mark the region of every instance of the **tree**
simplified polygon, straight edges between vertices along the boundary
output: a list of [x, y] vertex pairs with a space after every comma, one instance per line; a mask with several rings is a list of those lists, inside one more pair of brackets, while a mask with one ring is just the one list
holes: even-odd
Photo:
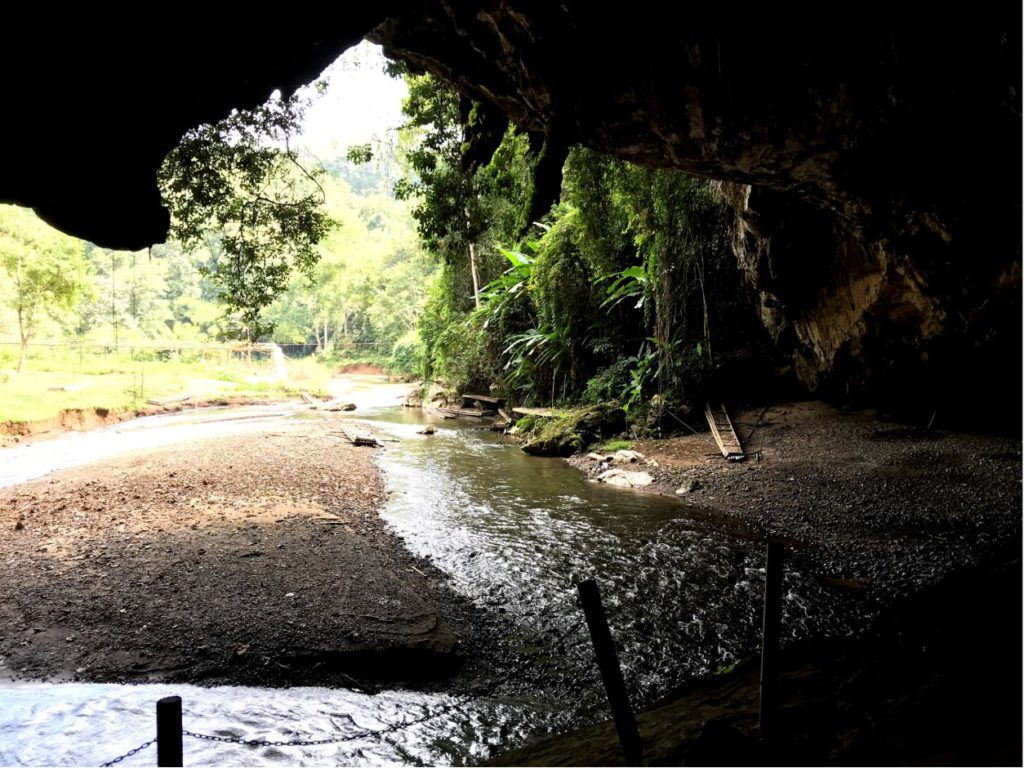
[[298, 153], [289, 147], [288, 138], [298, 128], [304, 106], [294, 98], [274, 97], [260, 108], [247, 112], [236, 112], [218, 124], [201, 126], [187, 133], [179, 146], [167, 158], [159, 174], [164, 200], [172, 214], [172, 236], [187, 248], [204, 245], [213, 232], [219, 235], [221, 248], [204, 272], [219, 287], [219, 299], [237, 322], [237, 335], [253, 342], [274, 329], [263, 317], [264, 310], [287, 288], [293, 270], [311, 279], [320, 254], [316, 247], [331, 227], [331, 221], [322, 208], [325, 196], [318, 180], [323, 170], [309, 170], [300, 163]]
[[27, 209], [5, 206], [0, 211], [0, 264], [9, 278], [11, 290], [7, 302], [16, 315], [20, 342], [20, 353], [16, 371], [21, 372], [26, 362], [29, 343], [36, 334], [44, 314], [56, 315], [60, 310], [70, 310], [84, 285], [83, 280], [88, 271], [78, 242], [52, 229]]

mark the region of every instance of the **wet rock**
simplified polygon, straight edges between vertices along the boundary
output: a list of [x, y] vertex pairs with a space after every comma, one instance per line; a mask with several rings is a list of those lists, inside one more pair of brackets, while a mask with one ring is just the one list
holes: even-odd
[[522, 447], [523, 452], [533, 455], [558, 456], [568, 456], [579, 451], [586, 445], [622, 432], [626, 426], [625, 413], [621, 407], [610, 405], [596, 405], [572, 410], [556, 418], [543, 419], [531, 430], [529, 439]]
[[427, 435], [431, 435], [435, 434], [436, 430], [433, 426], [427, 425], [417, 430], [417, 434]]
[[344, 411], [352, 411], [356, 409], [356, 404], [348, 402], [331, 401], [319, 407], [321, 410], [333, 412]]
[[611, 469], [604, 472], [596, 478], [599, 482], [603, 482], [610, 485], [626, 487], [641, 487], [649, 485], [653, 483], [653, 479], [651, 475], [645, 472], [639, 471], [630, 471], [619, 469]]
[[644, 455], [636, 451], [630, 450], [622, 449], [616, 451], [611, 459], [613, 464], [622, 464], [635, 463], [644, 458]]
[[701, 488], [701, 484], [699, 480], [691, 478], [684, 481], [680, 487], [676, 489], [675, 493], [678, 495], [685, 495], [695, 491]]

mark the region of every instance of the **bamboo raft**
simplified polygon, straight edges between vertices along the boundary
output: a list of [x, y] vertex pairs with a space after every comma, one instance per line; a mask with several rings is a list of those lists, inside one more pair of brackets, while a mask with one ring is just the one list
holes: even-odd
[[354, 445], [359, 446], [367, 446], [376, 447], [380, 445], [376, 437], [357, 424], [353, 423], [340, 424], [341, 435]]

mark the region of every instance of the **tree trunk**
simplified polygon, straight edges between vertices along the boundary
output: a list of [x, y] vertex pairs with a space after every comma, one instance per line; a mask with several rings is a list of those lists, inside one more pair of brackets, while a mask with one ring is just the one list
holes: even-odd
[[30, 336], [26, 330], [24, 316], [22, 308], [18, 306], [17, 314], [20, 344], [20, 351], [19, 360], [17, 365], [16, 372], [20, 374], [27, 360], [27, 352]]

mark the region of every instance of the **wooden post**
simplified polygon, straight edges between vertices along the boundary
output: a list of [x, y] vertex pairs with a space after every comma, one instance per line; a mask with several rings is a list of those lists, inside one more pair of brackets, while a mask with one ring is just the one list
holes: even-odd
[[778, 711], [779, 666], [778, 661], [781, 620], [782, 586], [784, 550], [783, 543], [771, 540], [767, 545], [766, 554], [766, 572], [763, 619], [759, 722], [761, 735], [765, 738], [772, 735], [775, 728]]
[[159, 699], [156, 706], [157, 716], [157, 765], [161, 768], [165, 766], [179, 768], [183, 765], [182, 722], [182, 699], [178, 696], [171, 696]]
[[607, 622], [597, 585], [594, 580], [586, 580], [577, 585], [579, 595], [596, 655], [597, 661], [627, 765], [640, 765], [643, 757], [642, 746], [635, 719], [629, 701], [612, 637]]

